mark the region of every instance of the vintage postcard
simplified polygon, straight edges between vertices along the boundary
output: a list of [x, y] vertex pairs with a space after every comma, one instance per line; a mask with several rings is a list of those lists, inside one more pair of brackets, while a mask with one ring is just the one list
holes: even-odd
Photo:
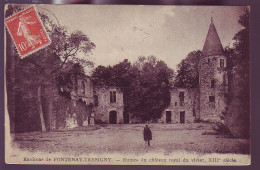
[[250, 8], [245, 6], [184, 6], [86, 5], [55, 5], [39, 4], [35, 5], [17, 4], [6, 4], [5, 9], [5, 125], [5, 160], [7, 164], [55, 164], [68, 165], [72, 164], [91, 165], [186, 165], [245, 166], [251, 164], [250, 127], [250, 38]]

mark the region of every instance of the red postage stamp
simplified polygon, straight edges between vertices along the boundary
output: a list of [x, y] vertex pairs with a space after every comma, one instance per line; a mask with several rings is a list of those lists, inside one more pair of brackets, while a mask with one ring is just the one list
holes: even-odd
[[51, 43], [51, 41], [38, 15], [34, 6], [30, 7], [17, 13], [10, 17], [5, 19], [5, 23], [20, 55], [22, 59], [23, 58], [30, 54], [31, 54], [45, 47]]

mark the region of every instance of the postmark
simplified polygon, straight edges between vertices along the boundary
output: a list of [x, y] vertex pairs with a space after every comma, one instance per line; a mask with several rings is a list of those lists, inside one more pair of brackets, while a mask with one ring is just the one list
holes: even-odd
[[51, 41], [38, 15], [35, 7], [33, 6], [30, 7], [15, 14], [5, 19], [5, 24], [14, 42], [19, 54], [21, 58], [23, 58], [47, 46], [51, 43]]

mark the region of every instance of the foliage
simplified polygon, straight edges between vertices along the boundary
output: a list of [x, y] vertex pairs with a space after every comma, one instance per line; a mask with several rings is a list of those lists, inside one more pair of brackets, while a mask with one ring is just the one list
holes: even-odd
[[[81, 31], [77, 30], [71, 33], [67, 32], [66, 28], [53, 22], [46, 14], [38, 13], [52, 41], [50, 45], [22, 59], [19, 57], [9, 34], [7, 34], [7, 44], [6, 55], [7, 61], [6, 74], [8, 78], [7, 81], [7, 92], [8, 108], [12, 129], [18, 130], [29, 130], [25, 126], [35, 126], [28, 131], [39, 130], [38, 124], [33, 122], [38, 122], [39, 113], [37, 105], [42, 104], [37, 102], [37, 88], [40, 86], [51, 88], [42, 93], [42, 98], [46, 97], [47, 98], [52, 99], [58, 83], [58, 76], [76, 62], [84, 66], [89, 65], [93, 65], [86, 56], [91, 50], [95, 48], [95, 44], [85, 35]], [[21, 11], [26, 5], [11, 5], [9, 5], [4, 16], [8, 17], [17, 12]], [[85, 54], [85, 57], [81, 58], [78, 57], [79, 52]], [[23, 115], [23, 119], [15, 120], [18, 115]], [[31, 117], [31, 123], [26, 122]]]
[[175, 86], [178, 87], [191, 88], [200, 86], [199, 85], [199, 61], [202, 54], [201, 51], [197, 50], [199, 51], [194, 51], [189, 53], [186, 58], [182, 60], [180, 64], [177, 65], [178, 68], [176, 77], [174, 83], [175, 81]]
[[231, 68], [229, 68], [230, 76], [229, 86], [230, 88], [229, 92], [230, 100], [229, 106], [225, 117], [225, 121], [227, 126], [230, 130], [233, 135], [237, 137], [250, 137], [250, 53], [249, 48], [250, 50], [249, 31], [249, 9], [245, 6], [243, 15], [241, 15], [238, 22], [242, 25], [242, 29], [235, 35], [233, 39], [235, 40], [234, 47], [233, 49], [229, 49], [228, 52], [229, 56], [232, 55], [229, 60]]
[[126, 114], [131, 114], [132, 118], [141, 119], [142, 122], [146, 121], [160, 118], [162, 110], [169, 105], [170, 101], [170, 93], [169, 91], [172, 86], [173, 71], [162, 61], [157, 60], [154, 56], [147, 57], [139, 57], [137, 61], [133, 65], [127, 60], [125, 60], [116, 65], [106, 67], [102, 66], [98, 66], [94, 71], [92, 75], [92, 79], [95, 86], [115, 86], [120, 87], [124, 94], [124, 110]]
[[228, 135], [229, 137], [233, 137], [233, 136], [229, 129], [225, 124], [221, 123], [217, 123], [217, 125], [216, 123], [214, 127], [213, 125], [213, 130], [215, 131], [217, 135]]
[[112, 67], [110, 66], [106, 67], [102, 66], [98, 66], [93, 72], [92, 74], [92, 78], [94, 85], [99, 86], [116, 86], [122, 88], [123, 88], [127, 87], [131, 80], [129, 76], [132, 68], [131, 63], [126, 59], [124, 60], [118, 64]]

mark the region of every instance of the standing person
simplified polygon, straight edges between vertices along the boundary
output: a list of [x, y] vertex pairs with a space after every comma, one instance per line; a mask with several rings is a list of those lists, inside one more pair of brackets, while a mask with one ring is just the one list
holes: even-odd
[[33, 22], [27, 21], [31, 18], [29, 17], [27, 17], [19, 16], [19, 23], [18, 27], [17, 36], [24, 36], [26, 39], [28, 43], [28, 46], [34, 48], [36, 47], [34, 45], [39, 43], [41, 44], [42, 42], [39, 37], [39, 35], [32, 35], [32, 34], [28, 26], [28, 25], [32, 25], [36, 23], [37, 22]]
[[149, 147], [150, 145], [150, 140], [152, 140], [152, 133], [149, 127], [147, 126], [149, 125], [146, 125], [143, 132], [144, 136], [145, 143], [146, 141], [148, 144]]

